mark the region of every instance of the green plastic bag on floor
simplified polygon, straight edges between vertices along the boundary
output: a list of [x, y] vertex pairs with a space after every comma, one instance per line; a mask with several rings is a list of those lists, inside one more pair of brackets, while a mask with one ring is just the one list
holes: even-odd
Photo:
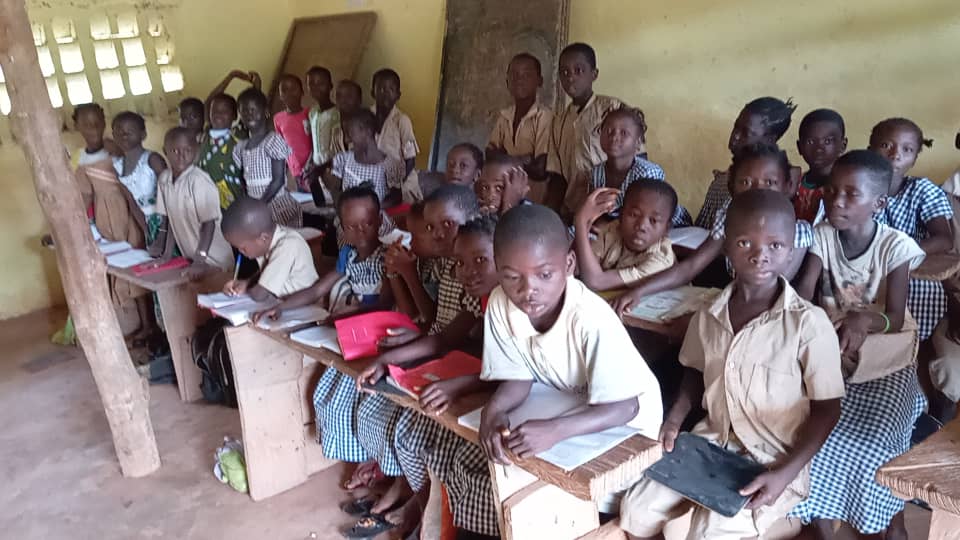
[[77, 343], [77, 337], [72, 318], [68, 314], [64, 327], [56, 332], [51, 338], [51, 342], [58, 345], [67, 346], [75, 346]]

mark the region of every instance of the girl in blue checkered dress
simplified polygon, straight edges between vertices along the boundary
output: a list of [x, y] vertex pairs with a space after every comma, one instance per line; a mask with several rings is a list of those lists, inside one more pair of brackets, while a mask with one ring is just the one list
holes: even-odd
[[[887, 158], [893, 167], [894, 173], [885, 207], [876, 214], [877, 221], [904, 232], [913, 238], [928, 255], [949, 251], [953, 246], [953, 236], [950, 224], [953, 214], [952, 207], [944, 192], [928, 179], [906, 175], [915, 163], [923, 147], [932, 145], [932, 141], [925, 139], [921, 130], [913, 121], [903, 118], [891, 118], [881, 122], [873, 128], [870, 138], [870, 149]], [[941, 282], [927, 280], [910, 279], [907, 306], [919, 325], [919, 338], [926, 341], [946, 312], [946, 296]]]
[[[837, 326], [846, 386], [839, 422], [811, 462], [809, 497], [790, 512], [807, 524], [815, 520], [820, 533], [828, 538], [833, 534], [828, 520], [844, 520], [863, 536], [883, 533], [904, 509], [904, 502], [874, 480], [879, 467], [908, 450], [913, 426], [927, 404], [919, 385], [915, 361], [918, 344], [916, 326], [906, 308], [908, 275], [924, 259], [924, 253], [909, 235], [873, 220], [874, 213], [882, 208], [894, 171], [886, 159], [868, 150], [855, 150], [839, 158], [822, 193], [828, 221], [818, 225], [798, 292], [820, 304]], [[894, 528], [903, 528], [899, 519]]]

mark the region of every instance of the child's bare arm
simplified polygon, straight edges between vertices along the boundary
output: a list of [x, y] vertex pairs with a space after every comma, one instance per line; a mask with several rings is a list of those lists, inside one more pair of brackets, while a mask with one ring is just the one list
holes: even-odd
[[508, 449], [515, 455], [521, 459], [531, 458], [553, 446], [560, 441], [579, 435], [599, 432], [614, 427], [624, 425], [635, 417], [640, 409], [637, 397], [621, 401], [590, 405], [581, 412], [546, 420], [530, 420], [511, 430], [506, 442]]
[[744, 496], [753, 495], [747, 507], [754, 509], [774, 503], [777, 499], [819, 450], [829, 436], [840, 417], [840, 398], [827, 400], [815, 400], [810, 402], [810, 414], [799, 430], [798, 434], [795, 438], [796, 444], [788, 454], [745, 487], [739, 491]]
[[809, 301], [812, 301], [823, 267], [822, 261], [819, 256], [810, 253], [805, 257], [805, 261], [796, 281], [796, 290], [800, 296]]
[[332, 168], [326, 168], [321, 175], [321, 180], [330, 192], [332, 196], [335, 205], [342, 191], [342, 179], [332, 172]]
[[[197, 252], [201, 252], [208, 253], [214, 237], [217, 225], [216, 220], [209, 220], [202, 223], [200, 228], [197, 248]], [[198, 260], [199, 258], [197, 254], [192, 254], [191, 258]]]
[[439, 415], [446, 411], [450, 404], [460, 397], [478, 392], [496, 389], [496, 382], [482, 381], [478, 375], [467, 375], [433, 383], [425, 387], [421, 393], [419, 402], [424, 411], [430, 414]]
[[892, 271], [887, 275], [885, 312], [882, 314], [876, 311], [864, 310], [848, 312], [840, 322], [837, 329], [841, 351], [845, 355], [854, 353], [860, 349], [869, 334], [892, 332], [897, 332], [901, 330], [904, 323], [909, 275], [909, 264], [905, 263]]
[[415, 158], [408, 158], [404, 160], [405, 169], [405, 173], [404, 178], [410, 175], [415, 166]]
[[949, 222], [945, 217], [937, 217], [926, 222], [925, 225], [929, 235], [926, 239], [919, 241], [919, 245], [927, 255], [937, 254], [949, 251], [953, 248], [953, 232]]
[[496, 463], [506, 465], [510, 463], [506, 450], [504, 433], [509, 434], [509, 428], [508, 413], [522, 404], [528, 398], [533, 382], [534, 381], [502, 381], [481, 413], [481, 422], [479, 428], [479, 441], [487, 457]]
[[286, 163], [284, 160], [272, 159], [271, 164], [272, 179], [261, 199], [266, 202], [272, 201], [279, 191], [284, 188], [286, 180]]
[[205, 110], [210, 111], [210, 103], [214, 97], [225, 92], [231, 82], [235, 79], [246, 80], [244, 81], [252, 82], [250, 74], [239, 70], [233, 70], [226, 75], [224, 79], [213, 88], [205, 101]]
[[722, 241], [711, 236], [691, 255], [670, 268], [652, 275], [638, 282], [626, 293], [617, 298], [613, 303], [614, 308], [617, 313], [626, 312], [635, 303], [644, 297], [655, 293], [676, 288], [689, 283], [715, 259], [722, 253]]
[[[147, 251], [150, 256], [156, 258], [166, 258], [173, 235], [168, 233], [169, 219], [165, 216], [161, 216], [161, 221], [159, 225], [157, 235], [153, 242], [147, 246]], [[172, 248], [169, 251], [172, 255]]]
[[[273, 308], [257, 314], [254, 316], [255, 322], [263, 317], [276, 318], [283, 310], [315, 304], [328, 295], [335, 284], [343, 276], [339, 272], [332, 271], [319, 278], [315, 284], [305, 289], [292, 294], [283, 299], [280, 304]], [[255, 289], [260, 289], [268, 294], [273, 294], [257, 285], [249, 289], [249, 294], [256, 300], [254, 293]]]
[[670, 409], [662, 425], [659, 438], [665, 450], [670, 453], [673, 449], [675, 440], [683, 423], [693, 408], [701, 403], [704, 391], [703, 374], [696, 369], [685, 367], [679, 393], [673, 405]]
[[155, 152], [151, 152], [148, 161], [149, 166], [153, 169], [154, 173], [158, 176], [167, 169], [167, 164], [163, 157], [159, 154]]
[[577, 213], [574, 220], [575, 230], [575, 238], [574, 245], [580, 272], [580, 279], [591, 289], [597, 291], [604, 291], [623, 287], [625, 283], [616, 269], [604, 270], [597, 256], [594, 252], [589, 237], [593, 224], [596, 219], [614, 209], [619, 190], [611, 188], [602, 188], [591, 193]]

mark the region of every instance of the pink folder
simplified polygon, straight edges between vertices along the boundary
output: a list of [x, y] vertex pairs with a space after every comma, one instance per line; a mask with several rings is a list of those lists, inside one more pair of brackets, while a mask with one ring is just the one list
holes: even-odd
[[382, 311], [368, 313], [334, 321], [343, 358], [348, 361], [374, 356], [378, 354], [378, 343], [380, 339], [388, 335], [387, 330], [393, 328], [407, 328], [417, 332], [418, 328], [406, 314], [390, 311]]
[[434, 382], [451, 379], [468, 375], [478, 375], [481, 371], [481, 360], [469, 354], [459, 351], [453, 351], [441, 358], [427, 362], [411, 369], [406, 369], [393, 365], [388, 366], [389, 375], [399, 385], [417, 395], [421, 393], [424, 387]]

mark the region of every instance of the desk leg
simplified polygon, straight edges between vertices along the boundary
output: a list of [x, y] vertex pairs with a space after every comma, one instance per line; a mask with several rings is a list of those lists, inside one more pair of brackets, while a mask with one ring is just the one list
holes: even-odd
[[200, 320], [200, 313], [196, 301], [196, 292], [188, 283], [157, 291], [165, 330], [170, 347], [181, 400], [189, 402], [196, 401], [202, 398], [200, 387], [202, 375], [192, 359], [191, 341]]
[[226, 329], [226, 335], [237, 393], [250, 497], [258, 501], [301, 484], [308, 478], [308, 458], [305, 446], [306, 432], [298, 383], [303, 365], [304, 356], [245, 326]]
[[502, 540], [524, 540], [532, 538], [548, 538], [556, 540], [575, 540], [599, 527], [599, 516], [596, 504], [591, 501], [584, 501], [551, 484], [541, 481], [526, 471], [514, 466], [504, 468], [491, 462], [489, 466], [492, 479], [494, 496], [498, 502], [499, 522]]
[[928, 540], [960, 540], [960, 515], [936, 508], [933, 511], [929, 529]]

